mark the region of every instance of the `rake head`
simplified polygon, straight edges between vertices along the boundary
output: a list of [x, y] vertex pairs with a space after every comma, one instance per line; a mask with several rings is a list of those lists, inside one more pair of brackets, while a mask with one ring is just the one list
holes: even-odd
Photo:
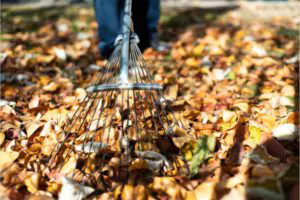
[[130, 37], [128, 61], [128, 70], [126, 78], [122, 77], [122, 49], [123, 41], [122, 37], [118, 37], [115, 43], [116, 47], [103, 72], [95, 84], [87, 88], [87, 94], [70, 120], [65, 125], [58, 142], [51, 153], [47, 163], [46, 173], [58, 172], [63, 174], [67, 163], [72, 159], [76, 163], [75, 170], [70, 174], [65, 175], [78, 181], [87, 183], [102, 189], [111, 188], [126, 181], [135, 182], [149, 178], [153, 175], [176, 175], [186, 170], [184, 161], [178, 154], [178, 150], [172, 141], [173, 131], [176, 126], [177, 130], [182, 125], [175, 118], [172, 109], [162, 95], [162, 87], [154, 83], [137, 44], [139, 38], [133, 32]]

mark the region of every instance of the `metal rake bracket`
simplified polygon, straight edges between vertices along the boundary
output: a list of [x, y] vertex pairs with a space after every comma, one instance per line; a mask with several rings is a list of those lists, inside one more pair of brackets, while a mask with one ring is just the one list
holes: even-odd
[[86, 89], [87, 92], [107, 91], [116, 90], [160, 90], [164, 89], [158, 84], [150, 84], [138, 83], [135, 83], [131, 84], [107, 84], [91, 86]]

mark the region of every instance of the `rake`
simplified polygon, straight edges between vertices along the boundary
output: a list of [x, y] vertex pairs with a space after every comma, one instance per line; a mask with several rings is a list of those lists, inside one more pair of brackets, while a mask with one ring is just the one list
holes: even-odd
[[86, 89], [87, 93], [81, 102], [73, 116], [64, 127], [54, 148], [47, 161], [47, 174], [64, 171], [66, 161], [74, 158], [75, 169], [72, 173], [66, 175], [78, 181], [84, 182], [102, 189], [112, 188], [122, 182], [137, 182], [141, 179], [146, 179], [154, 175], [176, 175], [185, 164], [178, 155], [178, 150], [172, 141], [174, 130], [183, 127], [182, 123], [175, 118], [172, 108], [163, 96], [163, 89], [159, 84], [155, 84], [143, 58], [142, 54], [138, 47], [139, 37], [134, 33], [131, 17], [131, 0], [126, 0], [122, 34], [115, 39], [115, 49], [106, 64], [103, 72], [95, 83]]

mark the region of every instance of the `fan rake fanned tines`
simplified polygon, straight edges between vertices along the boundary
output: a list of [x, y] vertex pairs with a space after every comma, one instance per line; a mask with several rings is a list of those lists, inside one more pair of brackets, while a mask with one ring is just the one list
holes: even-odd
[[[125, 27], [122, 35], [117, 38], [115, 43], [116, 47], [99, 78], [96, 82], [86, 89], [87, 93], [85, 98], [83, 98], [72, 118], [68, 120], [59, 136], [58, 143], [54, 147], [47, 161], [45, 172], [51, 178], [55, 174], [63, 175], [80, 182], [84, 182], [100, 189], [112, 188], [120, 183], [128, 182], [136, 182], [150, 178], [150, 175], [177, 175], [182, 172], [187, 174], [187, 168], [184, 162], [172, 140], [174, 126], [182, 127], [181, 123], [177, 121], [171, 108], [163, 96], [162, 87], [155, 83], [147, 67], [142, 54], [138, 47], [139, 40], [137, 35]], [[125, 16], [131, 11], [125, 10]], [[129, 19], [124, 16], [124, 21]]]
[[[122, 43], [118, 44], [110, 60], [106, 63], [105, 72], [100, 77], [96, 84], [87, 88], [88, 93], [81, 103], [71, 119], [67, 121], [59, 137], [59, 141], [51, 153], [47, 163], [47, 173], [52, 174], [55, 172], [69, 177], [81, 182], [83, 181], [95, 186], [105, 186], [110, 188], [115, 184], [132, 180], [136, 181], [141, 172], [158, 175], [162, 174], [167, 175], [178, 175], [179, 172], [185, 169], [184, 163], [178, 155], [177, 157], [178, 150], [171, 140], [173, 128], [181, 125], [175, 118], [162, 94], [162, 89], [159, 85], [154, 84], [141, 53], [138, 48], [136, 38], [132, 38], [130, 43], [129, 66], [129, 82], [125, 84], [119, 82], [120, 65], [120, 61], [119, 57]], [[71, 174], [66, 174], [68, 166], [74, 168]], [[69, 166], [73, 164], [77, 166]]]

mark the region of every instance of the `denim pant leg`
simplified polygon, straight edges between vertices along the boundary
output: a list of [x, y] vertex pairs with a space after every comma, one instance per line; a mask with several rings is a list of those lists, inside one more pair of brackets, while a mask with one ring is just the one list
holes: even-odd
[[133, 18], [135, 32], [136, 32], [140, 39], [140, 43], [139, 46], [142, 51], [149, 47], [150, 45], [151, 40], [157, 36], [157, 27], [160, 14], [160, 0], [133, 0], [132, 3], [132, 20]]
[[157, 36], [157, 28], [159, 20], [160, 14], [160, 0], [149, 0], [148, 4], [147, 21], [150, 40], [152, 40], [156, 38]]
[[[116, 37], [121, 34], [122, 28], [122, 18], [124, 11], [124, 4], [125, 0], [94, 0], [94, 5], [96, 17], [98, 24], [98, 34], [100, 39], [99, 48], [103, 56], [108, 57], [110, 56], [114, 48], [113, 44]], [[157, 36], [157, 26], [160, 14], [160, 0], [133, 0], [132, 9], [132, 17], [134, 24], [135, 31], [138, 35], [140, 39], [139, 47], [143, 50], [150, 46], [150, 41]]]
[[98, 35], [100, 39], [99, 47], [101, 54], [102, 55], [107, 58], [110, 56], [114, 49], [114, 42], [116, 38], [121, 32], [121, 14], [123, 9], [124, 1], [125, 0], [94, 0], [94, 6], [96, 18], [98, 25]]

